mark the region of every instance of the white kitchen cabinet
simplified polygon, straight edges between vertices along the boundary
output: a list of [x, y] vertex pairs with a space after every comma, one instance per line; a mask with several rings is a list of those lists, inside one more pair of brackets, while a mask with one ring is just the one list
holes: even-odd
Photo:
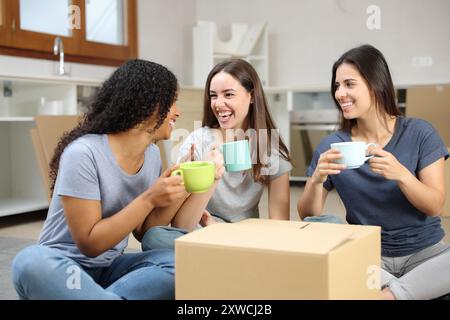
[[193, 30], [193, 85], [201, 87], [205, 85], [207, 76], [213, 67], [218, 63], [224, 60], [232, 58], [241, 58], [251, 63], [257, 72], [261, 80], [264, 87], [269, 86], [268, 55], [268, 31], [267, 24], [263, 23], [250, 26], [245, 24], [239, 24], [235, 23], [231, 25], [231, 40], [224, 42], [219, 39], [215, 22], [205, 21], [199, 21]]
[[34, 116], [38, 114], [65, 114], [70, 115], [82, 113], [83, 107], [88, 95], [92, 95], [98, 83], [88, 83], [51, 80], [24, 79], [17, 77], [0, 78], [0, 157], [0, 216], [4, 216], [44, 209], [48, 207], [47, 197], [29, 132], [31, 128], [35, 128]]
[[[36, 128], [35, 116], [40, 114], [71, 115], [82, 114], [86, 112], [88, 104], [101, 84], [101, 81], [92, 81], [84, 79], [58, 78], [38, 79], [6, 76], [0, 78], [0, 200], [0, 217], [4, 216], [29, 212], [48, 208], [47, 188], [43, 181], [35, 151], [31, 140], [30, 129]], [[183, 116], [177, 122], [177, 127], [181, 133], [180, 137], [184, 137], [197, 126], [201, 126], [203, 107], [203, 88], [181, 87], [177, 103]], [[160, 151], [164, 159], [171, 162], [176, 156], [170, 140], [159, 146], [165, 149]], [[42, 101], [47, 105], [43, 107]]]

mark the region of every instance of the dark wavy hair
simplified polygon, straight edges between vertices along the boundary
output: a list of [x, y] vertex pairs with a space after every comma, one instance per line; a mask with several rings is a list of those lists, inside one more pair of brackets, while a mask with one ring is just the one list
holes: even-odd
[[331, 94], [336, 106], [340, 113], [340, 129], [344, 131], [351, 132], [352, 127], [356, 125], [356, 119], [344, 119], [343, 112], [338, 102], [335, 97], [335, 93], [337, 89], [336, 80], [336, 72], [338, 67], [345, 63], [353, 65], [359, 72], [364, 79], [375, 101], [375, 104], [379, 111], [392, 116], [399, 116], [400, 112], [396, 103], [395, 91], [388, 65], [382, 53], [377, 49], [370, 45], [364, 45], [351, 49], [343, 54], [334, 64], [332, 69], [331, 90]]
[[[271, 142], [272, 134], [271, 129], [277, 129], [269, 111], [268, 105], [260, 79], [256, 71], [251, 64], [244, 60], [240, 59], [230, 59], [217, 64], [210, 72], [206, 81], [204, 95], [204, 102], [202, 126], [207, 126], [211, 128], [220, 128], [220, 124], [211, 109], [210, 85], [213, 77], [217, 74], [223, 71], [239, 81], [242, 86], [253, 96], [253, 102], [250, 106], [244, 125], [244, 130], [251, 128], [259, 132], [260, 129], [267, 129], [267, 140], [266, 151], [271, 152]], [[254, 181], [264, 184], [268, 184], [269, 180], [267, 176], [261, 174], [261, 170], [263, 166], [260, 162], [259, 156], [261, 152], [256, 152], [258, 162], [254, 164], [252, 168]], [[291, 161], [288, 149], [282, 140], [279, 135], [279, 152], [281, 157], [287, 161]], [[256, 136], [256, 145], [259, 147], [264, 147], [259, 145], [259, 133]]]
[[155, 126], [152, 130], [158, 129], [164, 121], [177, 97], [178, 83], [176, 76], [164, 66], [150, 61], [136, 59], [125, 62], [105, 81], [93, 100], [87, 112], [75, 128], [62, 136], [56, 148], [50, 164], [50, 171], [51, 191], [53, 192], [58, 172], [60, 159], [65, 148], [76, 139], [87, 134], [109, 134], [123, 132], [133, 128], [147, 120], [155, 114], [157, 114]]

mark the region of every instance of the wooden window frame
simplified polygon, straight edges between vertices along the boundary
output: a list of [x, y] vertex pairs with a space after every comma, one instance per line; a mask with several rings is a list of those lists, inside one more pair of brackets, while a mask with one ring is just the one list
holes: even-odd
[[53, 35], [25, 30], [20, 29], [20, 19], [19, 0], [0, 0], [2, 7], [1, 11], [3, 24], [0, 27], [0, 54], [46, 59], [53, 60], [58, 60], [58, 57], [53, 54], [53, 45], [56, 37], [60, 37], [63, 41], [65, 58], [66, 61], [94, 64], [117, 66], [129, 59], [136, 58], [138, 45], [137, 32], [137, 0], [125, 0], [125, 33], [126, 45], [114, 45], [95, 42], [86, 40], [86, 19], [85, 0], [72, 0], [72, 5], [79, 6], [81, 13], [81, 29], [72, 29], [72, 35], [69, 37]]

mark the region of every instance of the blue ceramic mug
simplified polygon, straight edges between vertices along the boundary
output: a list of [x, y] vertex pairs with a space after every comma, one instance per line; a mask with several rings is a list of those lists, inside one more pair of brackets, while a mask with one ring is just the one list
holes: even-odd
[[241, 140], [225, 143], [219, 147], [223, 155], [225, 166], [226, 172], [235, 172], [247, 170], [252, 168], [252, 164], [250, 152], [249, 144], [248, 140]]

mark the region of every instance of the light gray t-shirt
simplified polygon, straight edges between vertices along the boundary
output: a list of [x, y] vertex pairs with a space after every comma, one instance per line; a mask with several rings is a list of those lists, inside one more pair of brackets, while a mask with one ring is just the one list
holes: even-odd
[[[251, 170], [244, 172], [225, 172], [207, 206], [207, 210], [214, 216], [228, 222], [235, 222], [249, 218], [259, 218], [259, 214], [258, 205], [265, 186], [254, 181]], [[206, 160], [212, 144], [220, 145], [220, 138], [217, 137], [217, 130], [206, 127], [202, 127], [191, 133], [185, 140], [180, 148], [178, 162], [188, 154], [192, 144], [196, 145], [195, 146], [194, 160]], [[272, 150], [272, 155], [268, 161], [268, 167], [266, 171], [272, 180], [288, 172], [292, 169], [292, 165], [287, 161], [281, 158], [278, 152]]]
[[94, 258], [88, 257], [81, 253], [71, 236], [65, 217], [61, 201], [61, 196], [69, 196], [84, 199], [101, 201], [102, 218], [110, 217], [118, 212], [153, 184], [159, 177], [162, 165], [158, 147], [152, 144], [145, 150], [145, 158], [142, 168], [135, 175], [130, 175], [123, 171], [116, 161], [109, 145], [107, 135], [88, 134], [79, 138], [66, 147], [61, 157], [58, 174], [52, 199], [44, 226], [38, 241], [39, 244], [60, 250], [66, 256], [73, 259], [85, 267], [105, 267], [110, 265], [116, 257], [122, 254], [128, 243], [128, 237], [126, 237], [114, 247]]

